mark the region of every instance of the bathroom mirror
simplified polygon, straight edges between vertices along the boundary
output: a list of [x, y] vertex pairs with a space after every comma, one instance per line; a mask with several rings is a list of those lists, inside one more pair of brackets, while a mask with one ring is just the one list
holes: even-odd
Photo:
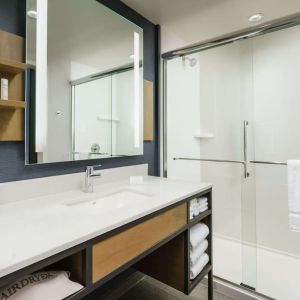
[[99, 159], [143, 154], [143, 30], [95, 0], [27, 0], [26, 87], [27, 110], [26, 115], [26, 163], [31, 164], [90, 159]]

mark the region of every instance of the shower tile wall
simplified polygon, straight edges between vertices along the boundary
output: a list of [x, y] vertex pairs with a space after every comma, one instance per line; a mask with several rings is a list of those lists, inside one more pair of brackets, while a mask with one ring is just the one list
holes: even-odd
[[178, 161], [173, 161], [173, 157], [199, 157], [200, 153], [200, 142], [192, 136], [196, 134], [200, 131], [200, 102], [199, 100], [201, 87], [199, 87], [200, 74], [198, 54], [188, 57], [197, 59], [197, 64], [193, 68], [187, 60], [184, 62], [181, 58], [168, 62], [168, 105], [167, 109], [168, 117], [167, 131], [168, 141], [168, 173], [172, 178], [196, 181], [200, 182], [200, 169], [198, 165], [192, 162]]

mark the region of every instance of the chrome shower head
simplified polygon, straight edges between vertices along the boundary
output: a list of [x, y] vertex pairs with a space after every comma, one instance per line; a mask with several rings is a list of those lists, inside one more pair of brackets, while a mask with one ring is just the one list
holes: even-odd
[[193, 67], [197, 64], [197, 59], [195, 58], [191, 58], [184, 56], [183, 55], [182, 60], [183, 62], [188, 61], [189, 61], [190, 66]]

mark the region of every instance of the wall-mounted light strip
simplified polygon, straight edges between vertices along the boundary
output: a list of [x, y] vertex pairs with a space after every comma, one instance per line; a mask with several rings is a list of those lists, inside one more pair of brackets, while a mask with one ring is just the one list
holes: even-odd
[[36, 46], [36, 152], [40, 153], [45, 152], [47, 145], [47, 26], [48, 4], [48, 0], [37, 0], [37, 11]]
[[140, 38], [139, 33], [135, 32], [134, 33], [134, 145], [135, 149], [140, 147], [140, 55], [139, 50]]

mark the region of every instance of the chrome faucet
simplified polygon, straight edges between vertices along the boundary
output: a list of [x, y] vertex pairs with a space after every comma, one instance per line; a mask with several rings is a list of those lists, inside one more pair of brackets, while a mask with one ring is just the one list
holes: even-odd
[[101, 174], [99, 170], [95, 170], [100, 167], [101, 167], [101, 165], [97, 165], [95, 166], [88, 166], [86, 167], [85, 178], [85, 184], [84, 191], [87, 193], [93, 193], [94, 189], [94, 185], [93, 180], [94, 177], [101, 177]]

